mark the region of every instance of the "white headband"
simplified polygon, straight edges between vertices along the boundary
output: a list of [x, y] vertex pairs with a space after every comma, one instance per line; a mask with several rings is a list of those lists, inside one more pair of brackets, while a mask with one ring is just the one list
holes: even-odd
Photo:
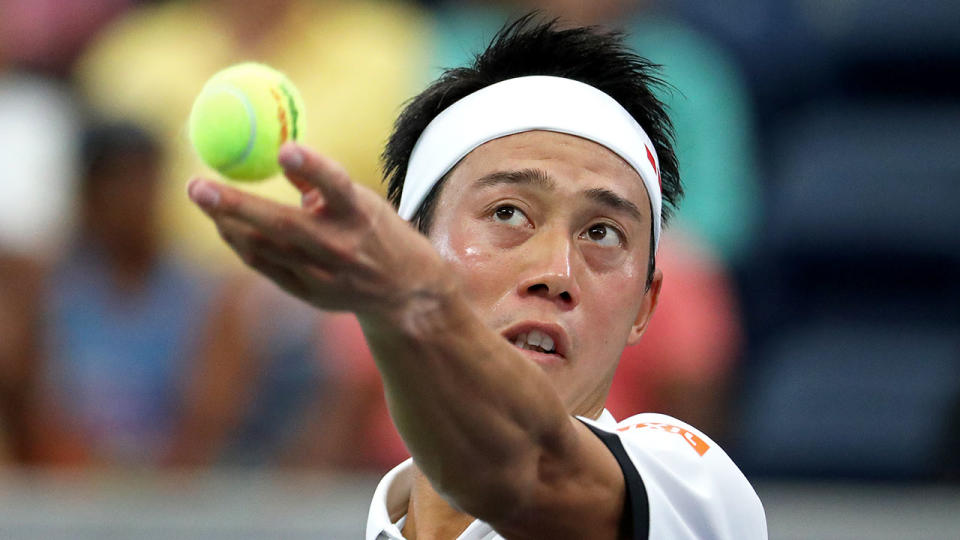
[[658, 247], [661, 229], [661, 191], [658, 159], [653, 144], [643, 129], [625, 109], [610, 96], [591, 86], [571, 79], [548, 76], [527, 76], [507, 80], [488, 86], [457, 101], [432, 120], [420, 136], [412, 151], [404, 181], [398, 213], [403, 219], [410, 220], [438, 181], [472, 150], [489, 141], [509, 135], [528, 131], [541, 130], [570, 134], [593, 141], [611, 150], [627, 162], [641, 177], [649, 197], [653, 219], [654, 251]]

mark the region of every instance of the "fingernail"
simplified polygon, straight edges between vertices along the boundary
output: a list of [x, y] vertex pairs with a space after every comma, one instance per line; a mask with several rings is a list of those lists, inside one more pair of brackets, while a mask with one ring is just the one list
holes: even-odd
[[216, 207], [219, 202], [220, 196], [219, 192], [214, 186], [207, 182], [199, 181], [195, 181], [190, 185], [189, 192], [191, 198], [195, 203], [204, 208], [209, 209]]
[[304, 159], [300, 149], [292, 145], [287, 145], [280, 154], [280, 162], [282, 166], [288, 169], [298, 169], [302, 166]]

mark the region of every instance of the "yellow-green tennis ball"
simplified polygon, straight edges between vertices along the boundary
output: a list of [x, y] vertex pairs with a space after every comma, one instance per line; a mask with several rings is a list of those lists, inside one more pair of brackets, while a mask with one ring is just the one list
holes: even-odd
[[265, 65], [251, 62], [234, 65], [215, 74], [205, 85], [194, 102], [189, 121], [189, 136], [198, 154], [205, 163], [229, 178], [237, 180], [260, 180], [279, 173], [278, 150], [284, 142], [303, 138], [304, 122], [304, 109], [300, 93], [283, 74]]

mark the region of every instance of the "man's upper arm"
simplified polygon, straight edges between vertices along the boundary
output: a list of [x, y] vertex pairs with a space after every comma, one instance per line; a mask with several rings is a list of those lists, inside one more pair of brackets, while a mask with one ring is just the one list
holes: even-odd
[[575, 439], [565, 464], [544, 465], [533, 504], [527, 505], [508, 526], [496, 527], [504, 536], [522, 538], [607, 538], [650, 539], [665, 538], [767, 539], [766, 524], [762, 506], [752, 487], [729, 457], [707, 436], [678, 420], [659, 414], [636, 415], [612, 428], [584, 418], [575, 420]]

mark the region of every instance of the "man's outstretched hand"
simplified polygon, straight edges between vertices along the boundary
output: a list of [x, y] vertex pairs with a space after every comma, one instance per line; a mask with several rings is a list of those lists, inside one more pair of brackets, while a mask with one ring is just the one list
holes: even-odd
[[353, 183], [340, 165], [328, 158], [295, 143], [287, 143], [280, 150], [280, 161], [286, 176], [302, 193], [302, 207], [283, 205], [207, 179], [193, 179], [188, 186], [189, 196], [214, 222], [221, 236], [244, 262], [292, 294], [321, 309], [350, 311], [377, 319], [392, 318], [411, 298], [439, 292], [451, 278], [444, 262], [425, 238], [399, 217], [388, 203], [371, 190]]

